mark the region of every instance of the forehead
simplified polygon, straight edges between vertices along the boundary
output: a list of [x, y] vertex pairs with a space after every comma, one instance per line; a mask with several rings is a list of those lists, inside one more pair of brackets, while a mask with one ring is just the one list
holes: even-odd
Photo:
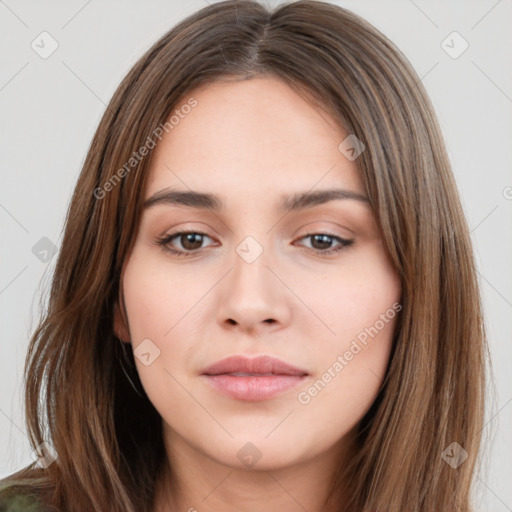
[[[145, 198], [167, 187], [174, 187], [205, 190], [227, 197], [251, 192], [251, 196], [263, 201], [273, 194], [282, 196], [284, 192], [303, 191], [314, 187], [317, 182], [322, 189], [332, 187], [349, 189], [364, 193], [356, 164], [350, 161], [337, 148], [347, 135], [340, 123], [312, 101], [308, 101], [282, 80], [272, 77], [259, 77], [246, 80], [225, 80], [213, 82], [185, 94], [173, 111], [173, 127], [164, 135], [154, 150], [146, 189]], [[193, 100], [196, 105], [192, 108], [180, 108]]]

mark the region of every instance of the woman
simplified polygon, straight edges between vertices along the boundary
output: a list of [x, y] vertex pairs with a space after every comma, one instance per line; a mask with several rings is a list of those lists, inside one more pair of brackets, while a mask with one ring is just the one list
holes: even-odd
[[48, 307], [31, 341], [26, 364], [26, 412], [28, 428], [40, 460], [3, 483], [4, 509], [15, 509], [14, 500], [62, 511], [288, 510], [331, 511], [471, 511], [470, 487], [478, 462], [483, 413], [487, 348], [471, 242], [433, 108], [414, 70], [395, 46], [365, 21], [345, 9], [321, 2], [294, 2], [269, 11], [254, 1], [229, 1], [207, 6], [168, 31], [134, 66], [115, 93], [96, 132], [72, 198]]

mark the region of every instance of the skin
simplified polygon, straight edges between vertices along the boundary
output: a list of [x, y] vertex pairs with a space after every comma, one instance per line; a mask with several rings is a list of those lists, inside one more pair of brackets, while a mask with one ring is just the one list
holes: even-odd
[[[219, 211], [158, 203], [144, 211], [134, 245], [123, 267], [122, 294], [127, 318], [116, 308], [114, 327], [120, 338], [136, 347], [147, 338], [161, 353], [148, 367], [136, 357], [137, 369], [148, 397], [162, 417], [166, 450], [174, 475], [162, 477], [157, 490], [155, 510], [252, 511], [270, 510], [324, 512], [330, 475], [351, 455], [356, 427], [375, 399], [386, 372], [396, 319], [392, 319], [337, 373], [332, 371], [333, 363], [349, 349], [354, 338], [400, 300], [400, 281], [389, 259], [368, 203], [351, 199], [333, 200], [301, 211], [277, 212], [280, 195], [319, 189], [343, 188], [366, 195], [355, 161], [348, 160], [337, 147], [349, 135], [327, 113], [276, 78], [268, 77], [239, 81], [218, 81], [190, 92], [199, 104], [160, 140], [153, 152], [145, 199], [168, 187], [217, 194], [226, 206]], [[199, 374], [207, 366], [231, 354], [270, 355], [307, 370], [310, 376], [300, 386], [259, 402], [240, 401], [217, 393]], [[192, 253], [185, 257], [177, 257], [156, 244], [157, 237], [190, 229], [208, 233], [193, 244], [184, 237], [175, 237], [169, 246]], [[235, 250], [247, 236], [252, 236], [264, 251], [254, 262], [248, 264]], [[309, 389], [330, 368], [334, 378], [305, 405], [298, 400], [298, 394]], [[322, 243], [306, 234], [325, 233], [354, 240], [354, 244], [328, 256], [320, 254], [341, 245], [334, 237]], [[250, 468], [236, 455], [250, 441], [262, 454], [258, 462]]]

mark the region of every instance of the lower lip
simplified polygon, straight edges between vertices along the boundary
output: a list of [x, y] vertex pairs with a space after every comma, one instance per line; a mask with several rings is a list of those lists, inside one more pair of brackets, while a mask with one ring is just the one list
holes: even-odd
[[270, 376], [236, 376], [224, 374], [218, 375], [204, 375], [212, 386], [218, 391], [235, 399], [241, 400], [252, 401], [264, 400], [284, 391], [295, 387], [304, 381], [307, 376], [276, 375]]

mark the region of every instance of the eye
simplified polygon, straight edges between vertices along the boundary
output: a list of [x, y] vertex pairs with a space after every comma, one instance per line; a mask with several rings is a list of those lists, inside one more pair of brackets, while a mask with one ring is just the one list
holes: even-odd
[[[186, 256], [198, 251], [201, 247], [204, 237], [210, 238], [206, 233], [198, 231], [183, 231], [157, 238], [156, 243], [166, 250], [178, 256]], [[174, 248], [171, 244], [174, 239], [176, 239], [180, 242], [181, 248]]]
[[[353, 245], [355, 239], [346, 239], [334, 234], [326, 233], [310, 233], [301, 237], [299, 240], [311, 239], [312, 247], [307, 247], [322, 256], [327, 256], [340, 251]], [[329, 248], [332, 244], [334, 240], [339, 244], [333, 248]]]
[[[156, 243], [165, 250], [177, 256], [189, 256], [200, 252], [205, 237], [210, 238], [206, 233], [198, 231], [182, 231], [157, 238]], [[308, 233], [298, 240], [311, 239], [312, 243], [312, 247], [305, 247], [321, 256], [328, 256], [353, 245], [355, 239], [346, 239], [336, 235], [328, 233]], [[181, 248], [173, 247], [172, 243], [176, 240], [180, 242]], [[333, 248], [331, 246], [333, 241], [339, 244]]]

